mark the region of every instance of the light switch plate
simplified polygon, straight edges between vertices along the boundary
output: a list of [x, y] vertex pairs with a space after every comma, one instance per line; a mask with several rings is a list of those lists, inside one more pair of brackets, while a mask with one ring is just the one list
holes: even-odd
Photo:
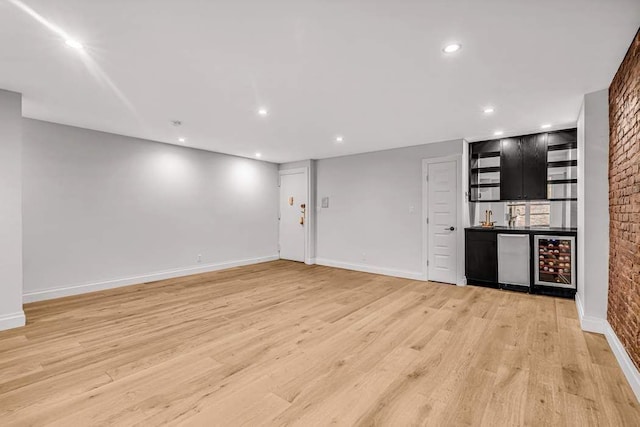
[[322, 200], [321, 204], [322, 208], [328, 208], [329, 206], [329, 197], [323, 197]]

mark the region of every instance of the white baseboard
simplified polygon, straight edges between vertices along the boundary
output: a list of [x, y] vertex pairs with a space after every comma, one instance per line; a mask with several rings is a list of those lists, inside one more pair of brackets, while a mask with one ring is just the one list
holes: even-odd
[[638, 401], [640, 402], [640, 373], [629, 356], [616, 334], [609, 323], [610, 322], [605, 321], [606, 325], [605, 332], [605, 336], [620, 366]]
[[158, 272], [124, 278], [91, 283], [67, 286], [50, 289], [32, 291], [23, 294], [23, 303], [27, 303], [98, 291], [131, 285], [184, 276], [215, 271], [235, 267], [248, 265], [271, 261], [279, 259], [278, 255], [255, 258], [189, 267]]
[[330, 260], [321, 258], [316, 258], [316, 264], [326, 266], [339, 268], [382, 275], [404, 278], [424, 281], [422, 272], [415, 272], [392, 269], [388, 268], [365, 265], [355, 264], [339, 261]]
[[575, 298], [577, 309], [581, 327], [583, 331], [605, 334], [606, 327], [607, 321], [604, 319], [592, 316], [585, 315], [584, 310], [584, 306], [579, 293], [576, 293]]
[[585, 316], [583, 303], [578, 292], [575, 298], [579, 318], [582, 330], [589, 332], [604, 334], [611, 349], [626, 378], [632, 389], [638, 401], [640, 402], [640, 373], [635, 366], [616, 334], [607, 320], [591, 316]]
[[25, 326], [26, 322], [26, 318], [23, 310], [18, 312], [12, 313], [0, 316], [0, 331]]

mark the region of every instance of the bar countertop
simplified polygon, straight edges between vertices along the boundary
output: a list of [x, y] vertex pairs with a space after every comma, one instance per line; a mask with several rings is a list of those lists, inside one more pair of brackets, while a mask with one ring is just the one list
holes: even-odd
[[493, 227], [471, 226], [464, 229], [468, 230], [494, 232], [507, 233], [518, 233], [541, 234], [568, 234], [573, 235], [577, 234], [577, 228], [561, 227], [545, 227], [541, 226], [523, 227], [493, 226]]

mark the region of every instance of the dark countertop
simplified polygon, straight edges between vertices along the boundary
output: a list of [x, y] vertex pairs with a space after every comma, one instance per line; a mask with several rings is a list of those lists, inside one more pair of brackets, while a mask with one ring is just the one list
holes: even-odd
[[473, 226], [465, 228], [468, 230], [481, 231], [495, 232], [508, 233], [521, 233], [544, 234], [577, 234], [577, 228], [549, 227], [517, 227], [497, 226], [490, 228], [479, 226]]

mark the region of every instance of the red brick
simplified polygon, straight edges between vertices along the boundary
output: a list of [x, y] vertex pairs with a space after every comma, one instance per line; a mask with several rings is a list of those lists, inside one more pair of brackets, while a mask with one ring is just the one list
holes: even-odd
[[610, 139], [609, 164], [610, 242], [608, 311], [608, 320], [628, 352], [636, 366], [640, 369], [640, 117], [640, 36], [639, 30], [609, 88], [609, 103]]

